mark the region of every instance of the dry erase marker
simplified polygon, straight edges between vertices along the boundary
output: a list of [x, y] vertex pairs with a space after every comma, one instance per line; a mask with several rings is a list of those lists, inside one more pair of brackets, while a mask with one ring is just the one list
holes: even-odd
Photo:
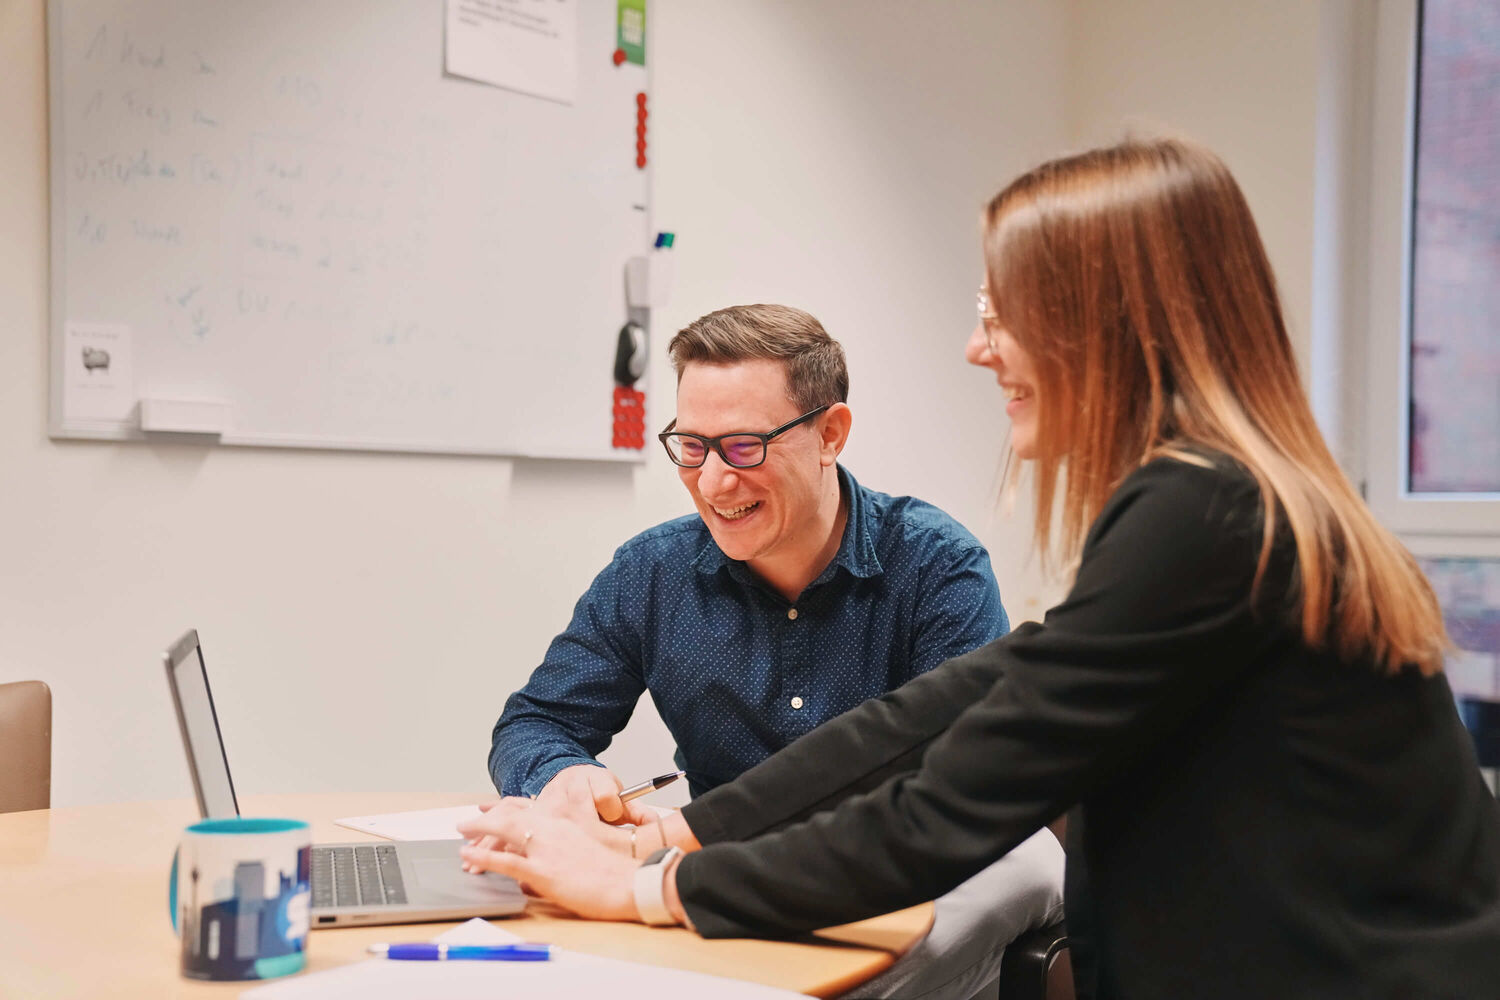
[[626, 802], [668, 785], [685, 775], [685, 771], [679, 770], [640, 782], [623, 789], [619, 796], [621, 802]]
[[368, 947], [367, 952], [393, 960], [440, 961], [469, 960], [492, 961], [548, 961], [552, 954], [552, 945], [525, 943], [497, 945], [450, 945], [438, 943], [406, 943], [402, 944], [375, 944]]

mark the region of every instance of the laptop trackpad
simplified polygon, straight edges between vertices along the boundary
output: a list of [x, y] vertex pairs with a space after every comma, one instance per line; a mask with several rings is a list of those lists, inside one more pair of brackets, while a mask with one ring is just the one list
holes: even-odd
[[514, 901], [522, 897], [519, 888], [514, 881], [505, 876], [492, 873], [472, 874], [462, 871], [454, 858], [415, 858], [408, 863], [417, 885], [408, 887], [408, 899], [426, 904], [450, 900], [457, 903]]

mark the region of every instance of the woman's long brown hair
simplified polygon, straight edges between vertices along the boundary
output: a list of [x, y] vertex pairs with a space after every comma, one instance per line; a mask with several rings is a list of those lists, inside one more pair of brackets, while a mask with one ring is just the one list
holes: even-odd
[[1076, 557], [1091, 522], [1129, 471], [1161, 455], [1202, 462], [1190, 450], [1195, 444], [1227, 454], [1243, 464], [1259, 483], [1265, 516], [1256, 588], [1266, 572], [1278, 517], [1284, 517], [1296, 545], [1301, 632], [1306, 642], [1352, 659], [1369, 655], [1390, 672], [1412, 663], [1426, 675], [1440, 671], [1447, 636], [1433, 591], [1409, 552], [1371, 514], [1334, 461], [1315, 423], [1298, 376], [1271, 269], [1247, 203], [1227, 168], [1213, 153], [1181, 140], [1125, 143], [1046, 163], [1015, 180], [989, 203], [983, 220], [987, 283], [999, 321], [1034, 360], [1038, 385], [1037, 536], [1040, 549]]

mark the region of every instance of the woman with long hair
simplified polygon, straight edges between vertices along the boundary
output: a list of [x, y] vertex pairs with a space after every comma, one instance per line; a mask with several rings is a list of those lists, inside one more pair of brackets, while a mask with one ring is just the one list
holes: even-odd
[[497, 837], [513, 850], [464, 849], [470, 864], [506, 873], [586, 917], [684, 922], [706, 936], [783, 936], [885, 912], [939, 896], [1067, 812], [1067, 914], [1079, 995], [1103, 997], [1472, 997], [1500, 995], [1500, 810], [1484, 785], [1441, 668], [1446, 638], [1435, 597], [1410, 555], [1370, 514], [1327, 451], [1300, 386], [1269, 263], [1244, 197], [1221, 160], [1189, 142], [1125, 142], [1041, 165], [1008, 185], [983, 213], [985, 283], [967, 360], [993, 370], [1008, 399], [1012, 453], [1033, 472], [1039, 546], [1077, 564], [1069, 595], [1045, 617], [845, 714], [662, 821], [637, 813], [639, 850], [673, 846], [640, 870], [621, 833], [596, 821], [591, 802], [553, 814], [507, 799], [463, 832]]

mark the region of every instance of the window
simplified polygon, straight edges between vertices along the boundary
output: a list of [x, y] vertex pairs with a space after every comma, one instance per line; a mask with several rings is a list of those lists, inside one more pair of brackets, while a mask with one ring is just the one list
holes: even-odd
[[1456, 648], [1448, 659], [1449, 679], [1458, 693], [1500, 698], [1500, 6], [1487, 0], [1381, 0], [1375, 14], [1368, 176], [1366, 315], [1363, 466], [1368, 499], [1377, 516], [1401, 535], [1433, 582]]
[[1393, 0], [1377, 5], [1370, 168], [1368, 315], [1365, 466], [1367, 495], [1377, 514], [1421, 554], [1444, 556], [1500, 556], [1500, 8], [1491, 0]]
[[1406, 489], [1412, 494], [1500, 493], [1500, 265], [1500, 7], [1491, 0], [1424, 0], [1419, 9], [1415, 63], [1408, 387]]

